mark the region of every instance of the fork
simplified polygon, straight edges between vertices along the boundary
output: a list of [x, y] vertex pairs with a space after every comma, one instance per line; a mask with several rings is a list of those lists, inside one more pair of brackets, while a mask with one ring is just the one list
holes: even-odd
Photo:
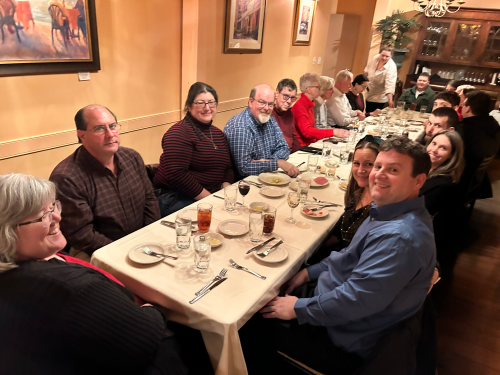
[[229, 259], [229, 261], [233, 268], [243, 270], [256, 276], [264, 280], [267, 278], [245, 267], [243, 267], [234, 262], [232, 259]]
[[153, 251], [147, 247], [144, 248], [142, 248], [145, 254], [152, 256], [154, 256], [159, 257], [159, 256], [163, 257], [167, 257], [175, 260], [179, 258], [177, 257], [165, 254], [160, 254]]
[[284, 242], [285, 241], [281, 240], [280, 241], [267, 250], [261, 253], [257, 253], [258, 256], [262, 258], [264, 258], [268, 256], [270, 252], [276, 248]]
[[329, 202], [323, 201], [322, 201], [314, 197], [311, 198], [313, 198], [315, 202], [322, 204], [330, 205], [334, 207], [339, 207], [342, 205]]
[[227, 271], [227, 269], [223, 268], [218, 275], [214, 276], [216, 277], [201, 289], [194, 294], [198, 295], [203, 294], [206, 290], [210, 288], [213, 284], [222, 279], [226, 275]]
[[257, 188], [262, 188], [263, 186], [264, 185], [256, 182], [245, 180], [242, 181], [245, 182], [254, 186], [259, 187]]

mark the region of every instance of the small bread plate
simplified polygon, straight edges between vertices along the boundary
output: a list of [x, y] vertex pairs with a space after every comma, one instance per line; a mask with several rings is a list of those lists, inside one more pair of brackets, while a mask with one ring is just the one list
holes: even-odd
[[144, 249], [148, 248], [152, 251], [159, 254], [165, 254], [164, 248], [161, 244], [157, 243], [142, 243], [137, 245], [130, 249], [128, 256], [132, 261], [141, 264], [153, 264], [161, 261], [165, 259], [164, 257], [160, 257], [148, 255], [144, 252]]
[[274, 186], [267, 186], [259, 190], [260, 194], [261, 194], [267, 197], [273, 198], [277, 198], [282, 196], [285, 194], [285, 190], [282, 188]]
[[267, 211], [269, 207], [269, 204], [262, 202], [256, 201], [258, 202], [251, 202], [249, 205], [250, 208], [257, 211]]
[[233, 219], [229, 219], [219, 223], [218, 230], [223, 234], [230, 236], [240, 236], [246, 234], [249, 230], [249, 226], [246, 222], [239, 220]]
[[420, 129], [409, 127], [411, 128], [407, 128], [408, 131], [411, 132], [418, 132], [419, 130]]
[[192, 223], [197, 223], [197, 208], [189, 208], [181, 211], [177, 214], [177, 218], [181, 217], [184, 218], [191, 219]]
[[211, 249], [219, 247], [224, 243], [225, 239], [221, 234], [214, 232], [209, 232], [204, 236], [208, 236], [211, 240]]
[[270, 185], [276, 185], [274, 186], [284, 185], [288, 184], [291, 180], [291, 179], [288, 175], [281, 173], [261, 173], [258, 177], [260, 181]]
[[324, 208], [318, 211], [311, 211], [311, 209], [322, 207], [319, 205], [304, 205], [301, 210], [301, 213], [305, 216], [312, 218], [322, 218], [328, 216], [329, 214], [328, 208]]
[[411, 120], [412, 121], [408, 121], [407, 124], [410, 125], [415, 126], [419, 126], [423, 125], [423, 121]]
[[267, 250], [278, 242], [279, 240], [277, 237], [276, 240], [271, 241], [270, 243], [266, 245], [262, 248], [258, 250], [253, 252], [253, 256], [260, 261], [267, 263], [278, 263], [283, 261], [288, 258], [288, 251], [284, 247], [282, 243], [278, 248], [271, 251], [268, 256], [263, 258], [257, 255], [258, 254], [262, 253]]
[[311, 187], [321, 187], [328, 186], [329, 182], [325, 177], [317, 175], [317, 174], [306, 173], [298, 176], [296, 177], [297, 181], [303, 179], [311, 179]]

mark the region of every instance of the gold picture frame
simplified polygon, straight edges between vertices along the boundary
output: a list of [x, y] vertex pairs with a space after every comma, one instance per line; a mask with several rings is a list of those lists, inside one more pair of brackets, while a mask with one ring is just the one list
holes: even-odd
[[225, 30], [224, 53], [241, 54], [262, 53], [262, 47], [264, 31], [264, 24], [266, 5], [267, 0], [226, 0], [226, 19]]
[[295, 0], [295, 12], [294, 23], [292, 33], [292, 45], [297, 46], [309, 46], [311, 42], [311, 39], [313, 27], [314, 16], [316, 8], [316, 0]]

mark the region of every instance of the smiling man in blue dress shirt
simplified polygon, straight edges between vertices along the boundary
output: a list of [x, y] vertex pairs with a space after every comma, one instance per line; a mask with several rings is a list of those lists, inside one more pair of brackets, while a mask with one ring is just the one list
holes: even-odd
[[[291, 356], [320, 372], [342, 374], [342, 367], [347, 373], [362, 361], [369, 358], [378, 340], [394, 326], [416, 314], [424, 302], [431, 280], [436, 262], [432, 220], [425, 207], [423, 197], [418, 197], [420, 189], [424, 183], [431, 164], [424, 147], [407, 139], [397, 138], [383, 142], [369, 178], [370, 191], [374, 201], [369, 216], [359, 228], [350, 245], [339, 252], [333, 252], [321, 262], [300, 271], [285, 285], [286, 297], [276, 297], [260, 310], [264, 317], [288, 320], [297, 319], [294, 330], [288, 333], [286, 341], [298, 349]], [[318, 280], [313, 298], [299, 298], [288, 295], [293, 289], [311, 280]], [[286, 349], [277, 348], [287, 354]], [[296, 352], [303, 357], [296, 358]]]
[[240, 177], [245, 177], [251, 175], [258, 175], [264, 172], [270, 172], [281, 168], [292, 177], [299, 175], [299, 169], [294, 165], [286, 161], [290, 153], [288, 145], [280, 128], [271, 114], [275, 104], [275, 92], [269, 85], [263, 84], [254, 87], [251, 91], [247, 108], [229, 120], [224, 129], [233, 159]]

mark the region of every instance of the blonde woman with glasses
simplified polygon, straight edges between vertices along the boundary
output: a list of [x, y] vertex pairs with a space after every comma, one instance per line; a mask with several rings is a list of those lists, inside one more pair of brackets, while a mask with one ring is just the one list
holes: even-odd
[[315, 127], [319, 129], [325, 129], [329, 127], [333, 127], [335, 124], [333, 118], [326, 105], [326, 101], [332, 97], [334, 90], [333, 86], [334, 82], [333, 78], [325, 76], [321, 76], [319, 81], [321, 87], [319, 95], [314, 101], [315, 105], [313, 108], [315, 117]]

